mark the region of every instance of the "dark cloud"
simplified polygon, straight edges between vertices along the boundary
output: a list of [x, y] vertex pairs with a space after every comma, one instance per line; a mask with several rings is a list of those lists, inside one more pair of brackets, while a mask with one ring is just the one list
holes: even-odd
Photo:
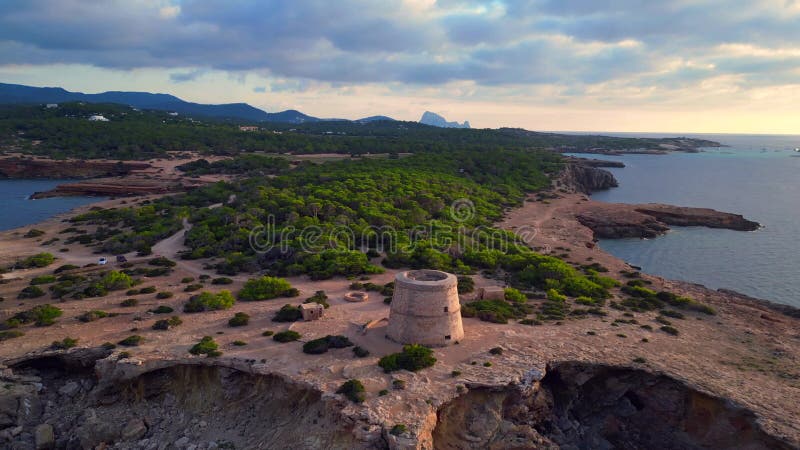
[[[785, 84], [800, 66], [799, 58], [771, 55], [769, 51], [800, 43], [800, 9], [791, 2], [744, 0], [710, 0], [686, 2], [666, 2], [635, 0], [509, 0], [502, 2], [440, 0], [429, 9], [419, 9], [401, 1], [377, 2], [362, 0], [327, 1], [185, 0], [171, 4], [156, 0], [101, 2], [90, 0], [6, 0], [0, 3], [0, 61], [7, 64], [78, 63], [120, 69], [151, 67], [184, 71], [169, 73], [173, 82], [191, 81], [211, 68], [240, 73], [256, 71], [284, 79], [316, 80], [334, 83], [398, 82], [412, 84], [436, 84], [464, 80], [486, 85], [562, 84], [564, 92], [582, 92], [584, 85], [615, 81], [635, 86], [682, 86], [720, 75], [737, 75], [742, 82]], [[269, 90], [306, 89], [306, 82], [288, 81], [269, 86]], [[732, 52], [727, 44], [759, 46], [766, 52]]]

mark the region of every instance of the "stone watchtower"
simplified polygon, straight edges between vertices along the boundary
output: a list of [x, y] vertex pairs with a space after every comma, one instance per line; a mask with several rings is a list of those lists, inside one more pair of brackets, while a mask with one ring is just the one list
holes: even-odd
[[395, 280], [394, 292], [391, 304], [387, 334], [388, 339], [405, 344], [420, 344], [428, 346], [446, 346], [464, 338], [457, 287], [457, 279], [455, 275], [435, 270], [412, 270], [398, 273]]

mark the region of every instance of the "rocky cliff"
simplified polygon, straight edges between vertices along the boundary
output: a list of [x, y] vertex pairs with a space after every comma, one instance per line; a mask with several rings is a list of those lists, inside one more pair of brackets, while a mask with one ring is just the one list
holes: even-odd
[[277, 375], [256, 373], [251, 363], [189, 358], [183, 361], [123, 361], [110, 350], [99, 348], [56, 352], [11, 361], [0, 376], [6, 389], [0, 394], [0, 441], [9, 448], [82, 448], [157, 449], [170, 442], [176, 449], [261, 448], [302, 449], [323, 448], [338, 449], [433, 448], [437, 449], [578, 448], [714, 448], [789, 449], [791, 445], [765, 432], [751, 411], [668, 376], [636, 368], [574, 362], [548, 364], [547, 372], [511, 385], [467, 384], [457, 396], [416, 420], [430, 424], [414, 439], [397, 440], [385, 426], [369, 422], [370, 413], [352, 408], [341, 397], [322, 394], [319, 390]]
[[560, 176], [556, 181], [556, 186], [575, 192], [581, 192], [587, 194], [599, 190], [603, 190], [618, 186], [617, 181], [611, 172], [580, 161], [573, 161], [566, 164]]
[[579, 448], [610, 449], [661, 448], [698, 449], [711, 448], [788, 449], [792, 447], [764, 432], [751, 412], [728, 401], [712, 396], [673, 378], [633, 368], [567, 362], [550, 365], [542, 381], [528, 389], [510, 386], [503, 388], [476, 387], [441, 408], [433, 435], [434, 449]]
[[147, 169], [152, 166], [146, 163], [67, 160], [62, 161], [54, 160], [12, 157], [0, 159], [0, 178], [91, 178], [103, 176], [120, 176], [129, 174], [133, 170]]

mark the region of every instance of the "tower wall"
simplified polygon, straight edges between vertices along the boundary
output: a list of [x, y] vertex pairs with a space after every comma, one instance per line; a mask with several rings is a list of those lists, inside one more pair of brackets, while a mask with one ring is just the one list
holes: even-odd
[[406, 344], [414, 343], [429, 346], [445, 346], [464, 338], [457, 287], [457, 278], [453, 274], [432, 270], [412, 270], [396, 274], [394, 293], [391, 304], [387, 336], [394, 341]]

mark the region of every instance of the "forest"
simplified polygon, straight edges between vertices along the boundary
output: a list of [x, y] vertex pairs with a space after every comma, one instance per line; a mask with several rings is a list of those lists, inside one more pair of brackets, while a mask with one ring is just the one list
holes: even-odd
[[[509, 282], [520, 288], [556, 289], [570, 295], [602, 299], [608, 295], [609, 282], [594, 273], [579, 270], [557, 258], [539, 254], [515, 239], [515, 234], [492, 227], [508, 208], [520, 205], [526, 193], [550, 186], [548, 175], [560, 170], [562, 162], [556, 153], [538, 150], [507, 150], [498, 148], [488, 151], [462, 150], [449, 153], [427, 152], [400, 159], [378, 159], [352, 158], [321, 164], [304, 164], [273, 177], [253, 177], [213, 184], [182, 195], [163, 198], [143, 206], [112, 209], [98, 209], [74, 218], [72, 222], [99, 224], [99, 232], [85, 238], [110, 254], [136, 250], [147, 255], [150, 245], [180, 229], [180, 218], [187, 217], [193, 226], [184, 239], [189, 250], [181, 256], [187, 259], [211, 258], [218, 273], [225, 275], [262, 272], [275, 276], [306, 275], [313, 279], [380, 273], [384, 267], [434, 268], [467, 275], [482, 270], [505, 274]], [[220, 201], [225, 205], [212, 209], [207, 207]], [[466, 209], [452, 209], [462, 201]], [[235, 162], [228, 167], [246, 167]]]
[[[0, 149], [46, 156], [59, 159], [74, 157], [80, 158], [143, 159], [166, 156], [168, 151], [196, 151], [202, 154], [230, 156], [245, 152], [309, 154], [318, 153], [341, 153], [345, 154], [443, 152], [497, 148], [512, 150], [543, 148], [576, 151], [595, 148], [624, 149], [654, 148], [671, 139], [655, 139], [540, 133], [517, 129], [453, 129], [432, 127], [414, 122], [392, 121], [359, 122], [345, 121], [326, 121], [306, 124], [252, 123], [205, 119], [200, 120], [161, 111], [140, 110], [122, 105], [104, 104], [64, 103], [50, 109], [42, 105], [0, 105]], [[243, 131], [238, 128], [243, 125], [257, 125], [258, 131]], [[109, 121], [88, 121], [92, 115], [101, 115]]]

